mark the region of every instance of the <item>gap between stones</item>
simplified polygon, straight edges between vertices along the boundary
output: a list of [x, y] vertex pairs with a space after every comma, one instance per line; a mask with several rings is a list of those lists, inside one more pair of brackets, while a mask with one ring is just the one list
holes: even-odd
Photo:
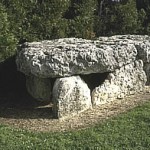
[[97, 87], [103, 84], [103, 83], [107, 78], [110, 72], [106, 72], [104, 73], [95, 73], [84, 75], [80, 75], [80, 76], [85, 82], [88, 86], [91, 91], [91, 94], [93, 90]]

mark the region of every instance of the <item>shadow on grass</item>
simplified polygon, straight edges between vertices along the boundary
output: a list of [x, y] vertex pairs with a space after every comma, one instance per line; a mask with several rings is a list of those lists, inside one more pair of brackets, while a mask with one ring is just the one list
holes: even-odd
[[49, 104], [38, 102], [33, 98], [30, 96], [26, 90], [25, 81], [25, 76], [21, 73], [17, 71], [17, 68], [15, 62], [15, 57], [12, 57], [0, 63], [0, 117], [7, 118], [18, 118], [25, 119], [29, 118], [29, 119], [48, 118], [53, 118], [52, 113], [52, 106]]

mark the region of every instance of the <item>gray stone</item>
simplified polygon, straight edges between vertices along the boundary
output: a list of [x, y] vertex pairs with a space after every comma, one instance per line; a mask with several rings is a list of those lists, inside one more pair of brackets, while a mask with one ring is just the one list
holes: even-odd
[[148, 41], [143, 41], [138, 43], [137, 42], [135, 46], [136, 46], [138, 53], [138, 58], [143, 60], [144, 64], [144, 71], [146, 72], [147, 78], [147, 85], [150, 85], [150, 40]]
[[141, 59], [144, 63], [144, 71], [146, 72], [147, 78], [147, 85], [150, 85], [150, 66], [149, 68], [150, 64], [150, 36], [146, 35], [115, 35], [117, 36], [107, 37], [103, 37], [97, 38], [99, 39], [95, 41], [95, 42], [100, 45], [102, 44], [107, 45], [113, 45], [118, 43], [120, 45], [128, 44], [132, 44], [136, 47], [137, 53], [137, 58], [135, 59]]
[[117, 36], [108, 37], [104, 37], [106, 38], [102, 37], [98, 38], [99, 39], [95, 41], [97, 44], [102, 45], [100, 44], [107, 45], [113, 45], [117, 44], [121, 46], [124, 45], [128, 45], [132, 44], [136, 47], [137, 51], [137, 59], [139, 59], [143, 60], [144, 63], [150, 63], [150, 37], [146, 35], [115, 35]]
[[147, 43], [149, 43], [150, 39], [150, 36], [146, 35], [114, 35], [116, 36], [106, 37], [99, 37], [96, 41], [97, 43], [106, 45], [110, 45], [119, 44], [119, 45], [130, 44], [138, 45], [138, 43], [144, 43], [142, 42]]
[[27, 90], [33, 98], [34, 97], [36, 100], [44, 102], [52, 101], [51, 98], [52, 91], [51, 90], [51, 83], [50, 79], [46, 78], [48, 79], [39, 78], [35, 76], [26, 76], [26, 84]]
[[98, 87], [95, 88], [92, 93], [92, 100], [93, 106], [94, 106], [106, 103], [115, 99], [121, 99], [128, 95], [131, 95], [135, 93], [136, 92], [142, 92], [145, 86], [145, 84], [147, 80], [145, 73], [143, 70], [143, 64], [142, 60], [140, 60], [124, 66], [119, 69], [116, 69], [115, 72], [109, 74], [108, 77], [103, 84]]
[[53, 89], [53, 111], [56, 118], [60, 118], [60, 119], [75, 115], [87, 109], [91, 108], [91, 99], [90, 90], [85, 82], [78, 76], [71, 76], [73, 77], [58, 78], [55, 82]]
[[85, 74], [98, 73], [111, 72], [118, 68], [122, 67], [123, 65], [128, 64], [136, 60], [137, 50], [133, 44], [119, 44], [114, 42], [113, 44], [101, 44], [98, 40], [94, 41], [82, 39], [72, 38], [64, 38], [66, 39], [61, 39], [49, 41], [36, 42], [30, 43], [26, 43], [22, 46], [22, 50], [18, 53], [16, 62], [17, 62], [18, 69], [27, 75], [33, 74], [34, 75], [42, 78], [57, 77], [62, 77], [69, 76], [77, 74]]
[[[42, 101], [51, 101], [51, 87], [50, 78], [57, 78], [53, 88], [53, 109], [54, 113], [57, 118], [63, 118], [77, 114], [91, 107], [91, 103], [93, 103], [93, 106], [106, 103], [115, 99], [122, 99], [126, 96], [136, 94], [134, 93], [143, 91], [147, 79], [147, 85], [150, 85], [150, 36], [134, 35], [116, 35], [118, 36], [106, 37], [101, 37], [95, 40], [89, 40], [73, 38], [67, 38], [48, 41], [35, 42], [29, 43], [24, 43], [21, 48], [21, 50], [18, 54], [16, 60], [17, 66], [20, 71], [27, 75], [27, 88], [30, 94], [35, 98]], [[90, 91], [87, 85], [78, 75], [86, 75], [94, 73], [107, 73], [109, 74], [106, 80], [92, 91], [92, 96], [90, 96]]]

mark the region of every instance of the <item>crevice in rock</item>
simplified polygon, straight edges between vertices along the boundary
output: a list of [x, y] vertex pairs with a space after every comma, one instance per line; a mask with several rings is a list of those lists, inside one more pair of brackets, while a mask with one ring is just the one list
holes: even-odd
[[51, 83], [52, 90], [53, 90], [54, 84], [57, 78], [49, 78]]
[[80, 75], [80, 76], [87, 84], [91, 91], [93, 91], [93, 89], [94, 89], [102, 84], [103, 84], [103, 83], [107, 78], [110, 72], [106, 72], [104, 73], [94, 73], [86, 75]]

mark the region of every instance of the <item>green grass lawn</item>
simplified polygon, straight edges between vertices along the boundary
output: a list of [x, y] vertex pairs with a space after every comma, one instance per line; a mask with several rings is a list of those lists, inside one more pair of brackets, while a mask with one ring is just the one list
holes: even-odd
[[8, 126], [0, 125], [0, 150], [25, 150], [29, 149], [38, 150], [54, 150], [52, 149], [60, 150], [65, 150], [63, 149], [71, 150], [69, 149], [78, 150], [116, 150], [121, 150], [125, 149], [130, 150], [150, 150], [150, 102], [149, 102], [132, 110], [125, 114], [121, 114], [117, 117], [107, 120], [100, 124], [90, 128], [78, 131], [72, 131], [60, 133], [50, 133], [52, 132], [44, 133], [36, 133], [23, 130], [19, 130], [11, 128]]

